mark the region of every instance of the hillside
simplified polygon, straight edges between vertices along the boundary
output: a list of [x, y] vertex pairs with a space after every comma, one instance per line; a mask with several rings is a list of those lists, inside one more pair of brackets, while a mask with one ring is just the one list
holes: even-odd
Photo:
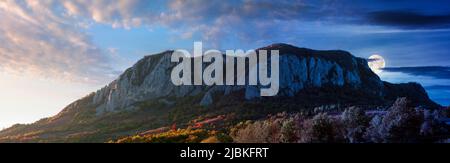
[[326, 106], [331, 109], [342, 110], [349, 106], [361, 106], [374, 108], [389, 106], [399, 97], [406, 97], [411, 100], [411, 105], [432, 108], [439, 108], [437, 104], [430, 100], [424, 89], [418, 84], [413, 83], [401, 84], [393, 84], [381, 81], [379, 77], [370, 70], [365, 59], [355, 57], [346, 51], [320, 51], [296, 47], [285, 44], [276, 44], [261, 48], [269, 50], [275, 49], [280, 50], [280, 91], [277, 97], [258, 97], [257, 86], [174, 86], [170, 79], [170, 73], [175, 64], [170, 61], [171, 51], [144, 57], [107, 86], [67, 106], [59, 114], [28, 125], [16, 125], [0, 132], [0, 142], [104, 142], [122, 137], [176, 124], [181, 128], [190, 126], [195, 119], [206, 119], [223, 115], [229, 116], [222, 126], [233, 125], [243, 120], [255, 120], [280, 112], [293, 112], [312, 113], [314, 108]]

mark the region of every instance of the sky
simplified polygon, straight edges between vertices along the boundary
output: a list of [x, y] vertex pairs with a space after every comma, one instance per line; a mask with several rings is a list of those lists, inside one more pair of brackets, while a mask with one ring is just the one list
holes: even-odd
[[384, 57], [389, 68], [379, 75], [382, 79], [392, 82], [417, 82], [422, 83], [433, 99], [444, 105], [450, 105], [450, 70], [448, 69], [450, 56], [450, 0], [370, 0], [364, 1], [342, 0], [231, 0], [227, 1], [215, 0], [73, 0], [0, 0], [0, 91], [0, 129], [16, 123], [30, 123], [41, 118], [53, 115], [72, 102], [104, 86], [142, 57], [170, 49], [191, 49], [194, 41], [202, 41], [207, 48], [226, 49], [253, 49], [276, 43], [286, 43], [302, 47], [322, 50], [339, 49], [348, 51], [356, 56], [366, 58], [374, 54], [378, 54]]

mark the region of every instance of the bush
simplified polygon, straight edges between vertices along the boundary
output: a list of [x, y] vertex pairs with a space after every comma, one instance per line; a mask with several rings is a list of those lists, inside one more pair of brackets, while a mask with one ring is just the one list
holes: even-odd
[[201, 141], [213, 136], [215, 136], [210, 134], [212, 133], [202, 129], [191, 130], [193, 129], [182, 129], [178, 130], [174, 130], [162, 133], [157, 134], [153, 134], [142, 136], [136, 135], [138, 136], [132, 136], [124, 138], [118, 140], [116, 143], [200, 143]]
[[370, 118], [366, 115], [364, 110], [360, 108], [354, 107], [352, 107], [347, 109], [342, 113], [341, 117], [341, 121], [344, 129], [343, 132], [343, 136], [348, 142], [353, 143], [360, 143], [365, 142], [364, 135], [369, 124], [370, 120]]
[[206, 139], [201, 141], [201, 143], [221, 143], [217, 137], [216, 136], [212, 136]]
[[301, 142], [306, 143], [332, 143], [337, 141], [336, 136], [337, 130], [333, 127], [335, 127], [334, 122], [327, 114], [321, 113], [311, 118], [313, 119], [306, 120], [303, 125], [303, 130], [301, 133]]
[[422, 125], [421, 124], [420, 134], [422, 137], [423, 141], [432, 142], [437, 142], [441, 140], [442, 139], [448, 139], [449, 135], [449, 127], [443, 122], [441, 122], [441, 118], [442, 119], [448, 118], [446, 114], [447, 114], [445, 109], [441, 109], [443, 110], [433, 110], [435, 111], [428, 110], [424, 110], [424, 121]]
[[281, 113], [275, 116], [271, 116], [267, 119], [262, 121], [251, 122], [241, 123], [231, 130], [231, 136], [235, 142], [240, 143], [295, 143], [299, 142], [300, 132], [303, 119], [299, 114], [289, 115], [285, 113]]
[[294, 118], [290, 118], [286, 120], [282, 123], [280, 134], [280, 142], [285, 143], [294, 143], [298, 141], [298, 135], [297, 133], [298, 129], [296, 125], [295, 119]]
[[364, 135], [364, 139], [369, 142], [372, 142], [379, 143], [384, 141], [385, 133], [385, 132], [382, 126], [383, 121], [383, 117], [379, 115], [375, 115], [370, 122], [366, 132]]
[[248, 122], [243, 126], [239, 129], [237, 129], [233, 132], [230, 135], [236, 143], [268, 143], [272, 142], [270, 141], [273, 137], [273, 135], [277, 135], [279, 133], [274, 133], [272, 132], [276, 132], [277, 128], [272, 122], [266, 121], [258, 121], [256, 122]]
[[339, 143], [343, 142], [352, 143], [401, 143], [424, 142], [436, 142], [448, 138], [449, 129], [438, 120], [446, 117], [439, 111], [431, 112], [425, 109], [419, 109], [408, 106], [408, 100], [405, 98], [400, 98], [385, 112], [380, 112], [372, 117], [367, 116], [363, 108], [351, 107], [347, 109], [339, 116], [330, 116], [325, 113], [321, 113], [309, 119], [304, 117], [299, 114], [290, 114], [282, 113], [264, 120], [253, 122], [240, 123], [231, 130], [230, 134], [234, 142], [241, 143]]
[[421, 126], [423, 122], [423, 116], [413, 108], [408, 106], [408, 100], [405, 98], [399, 98], [389, 110], [380, 123], [380, 118], [375, 117], [372, 121], [367, 135], [369, 140], [379, 143], [406, 143], [417, 142], [420, 136], [420, 132]]

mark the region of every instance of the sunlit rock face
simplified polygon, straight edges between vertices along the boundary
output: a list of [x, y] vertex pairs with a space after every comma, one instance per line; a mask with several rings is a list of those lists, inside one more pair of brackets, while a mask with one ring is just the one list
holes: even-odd
[[[170, 75], [173, 67], [177, 64], [170, 61], [172, 51], [168, 51], [163, 53], [146, 57], [130, 68], [116, 80], [104, 88], [96, 92], [92, 102], [97, 106], [97, 115], [109, 112], [134, 109], [133, 105], [139, 102], [148, 100], [165, 98], [166, 100], [191, 96], [202, 96], [201, 105], [208, 106], [214, 104], [214, 99], [229, 95], [238, 92], [243, 92], [243, 99], [248, 100], [260, 99], [260, 86], [176, 86], [172, 84]], [[368, 66], [366, 60], [355, 57], [344, 51], [318, 51], [300, 48], [284, 44], [276, 44], [260, 49], [269, 50], [280, 50], [280, 90], [277, 97], [294, 97], [303, 90], [312, 88], [331, 87], [344, 87], [359, 90], [363, 90], [374, 95], [381, 96], [385, 95], [384, 85], [377, 75], [372, 72]]]
[[132, 105], [139, 102], [151, 99], [156, 99], [164, 97], [175, 97], [194, 96], [206, 90], [206, 87], [196, 86], [187, 86], [177, 87], [172, 84], [170, 75], [171, 73], [171, 68], [176, 65], [170, 61], [172, 52], [168, 51], [163, 53], [151, 56], [148, 56], [141, 60], [132, 67], [130, 68], [116, 80], [104, 88], [98, 91], [94, 97], [94, 104], [98, 104], [97, 113], [100, 114], [113, 111], [133, 109]]

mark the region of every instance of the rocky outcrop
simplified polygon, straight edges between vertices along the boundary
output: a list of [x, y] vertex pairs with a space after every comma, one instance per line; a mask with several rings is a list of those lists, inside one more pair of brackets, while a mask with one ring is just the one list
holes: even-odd
[[[268, 50], [280, 50], [280, 88], [279, 97], [292, 97], [302, 90], [312, 88], [319, 88], [325, 86], [330, 87], [346, 87], [357, 90], [361, 90], [369, 94], [382, 97], [387, 95], [392, 96], [392, 91], [387, 90], [380, 78], [370, 70], [365, 59], [354, 57], [350, 53], [343, 51], [319, 51], [295, 47], [287, 44], [276, 44], [266, 47], [260, 49]], [[245, 91], [245, 100], [251, 100], [259, 97], [259, 86], [177, 86], [173, 85], [170, 78], [170, 73], [175, 64], [170, 61], [172, 51], [168, 51], [163, 53], [145, 57], [133, 66], [127, 70], [116, 80], [104, 88], [96, 92], [92, 102], [97, 106], [97, 114], [102, 114], [108, 112], [133, 109], [133, 105], [138, 102], [154, 99], [175, 97], [198, 96], [202, 94], [203, 98], [199, 104], [206, 106], [213, 104], [215, 96], [223, 96], [238, 91]], [[417, 91], [427, 100], [429, 100], [425, 92]], [[387, 89], [392, 89], [390, 85]]]
[[398, 84], [393, 84], [381, 81], [379, 77], [371, 71], [365, 59], [355, 57], [344, 51], [319, 51], [291, 46], [284, 44], [276, 44], [260, 49], [280, 51], [280, 89], [278, 95], [274, 97], [260, 97], [260, 86], [176, 86], [171, 82], [170, 73], [177, 64], [170, 62], [172, 51], [165, 52], [145, 57], [123, 73], [119, 78], [103, 88], [69, 105], [57, 115], [50, 118], [46, 118], [29, 125], [16, 125], [7, 129], [0, 131], [0, 142], [40, 142], [45, 140], [50, 142], [85, 141], [103, 142], [118, 135], [133, 134], [140, 131], [163, 127], [176, 123], [188, 123], [194, 117], [209, 115], [216, 116], [226, 114], [241, 116], [239, 120], [257, 119], [270, 114], [287, 111], [303, 112], [307, 113], [312, 111], [316, 112], [316, 108], [336, 109], [336, 107], [355, 106], [381, 107], [390, 105], [399, 97], [408, 97], [414, 106], [439, 107], [436, 103], [430, 100], [423, 87], [416, 83]]

